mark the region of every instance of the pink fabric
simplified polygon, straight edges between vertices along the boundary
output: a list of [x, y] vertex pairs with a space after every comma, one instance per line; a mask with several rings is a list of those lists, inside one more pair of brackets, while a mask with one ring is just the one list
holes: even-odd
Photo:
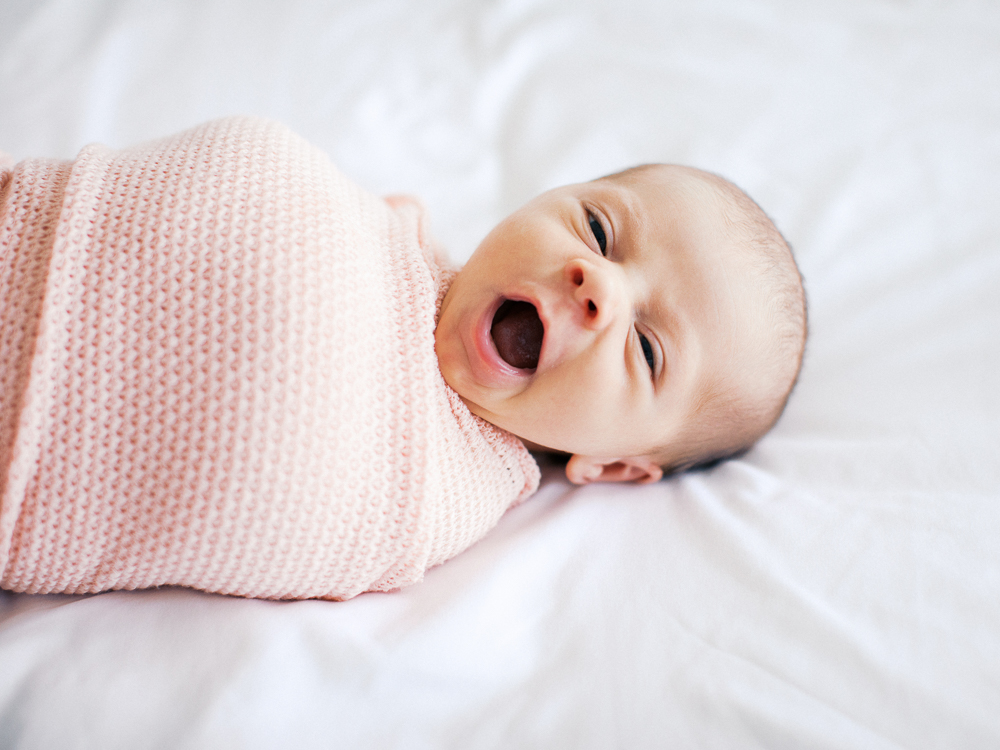
[[0, 565], [3, 588], [31, 592], [87, 592], [174, 584], [235, 595], [272, 598], [348, 598], [366, 590], [390, 590], [420, 580], [426, 569], [459, 553], [492, 528], [506, 509], [536, 490], [539, 470], [519, 440], [473, 416], [441, 377], [432, 345], [436, 315], [451, 273], [441, 266], [422, 227], [420, 209], [411, 201], [377, 199], [346, 180], [322, 154], [278, 124], [238, 117], [214, 122], [172, 138], [121, 151], [90, 145], [73, 162], [25, 161], [6, 171], [0, 226], [0, 387]]

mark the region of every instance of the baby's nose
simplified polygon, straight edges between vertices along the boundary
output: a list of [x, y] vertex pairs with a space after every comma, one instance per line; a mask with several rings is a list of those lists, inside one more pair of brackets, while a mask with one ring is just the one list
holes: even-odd
[[575, 259], [566, 265], [566, 275], [571, 285], [573, 298], [581, 310], [585, 326], [593, 330], [601, 330], [613, 320], [616, 306], [614, 285], [609, 272], [581, 259]]

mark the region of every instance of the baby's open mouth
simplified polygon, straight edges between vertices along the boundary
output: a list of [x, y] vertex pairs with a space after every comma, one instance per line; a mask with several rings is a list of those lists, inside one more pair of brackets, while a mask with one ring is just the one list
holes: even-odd
[[533, 369], [537, 367], [544, 336], [544, 327], [534, 305], [528, 302], [507, 299], [501, 304], [494, 316], [491, 328], [491, 335], [501, 358], [513, 367], [521, 369]]

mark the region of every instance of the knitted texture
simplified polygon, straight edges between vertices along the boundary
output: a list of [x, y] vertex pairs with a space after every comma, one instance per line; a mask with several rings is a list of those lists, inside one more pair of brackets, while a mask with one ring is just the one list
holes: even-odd
[[0, 584], [14, 591], [77, 593], [174, 585], [249, 597], [346, 599], [367, 590], [389, 590], [418, 581], [427, 568], [456, 555], [491, 529], [506, 509], [535, 491], [540, 473], [519, 440], [472, 415], [439, 374], [433, 336], [440, 301], [453, 274], [438, 259], [413, 201], [378, 199], [344, 179], [324, 155], [281, 126], [254, 118], [231, 118], [125, 151], [90, 145], [72, 162], [30, 160], [0, 171], [0, 388]]

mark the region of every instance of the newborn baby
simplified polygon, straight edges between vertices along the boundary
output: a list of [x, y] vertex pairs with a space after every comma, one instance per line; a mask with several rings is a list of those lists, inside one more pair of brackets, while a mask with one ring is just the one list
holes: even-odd
[[787, 244], [761, 209], [734, 185], [710, 173], [679, 166], [647, 165], [589, 182], [548, 191], [500, 223], [482, 243], [444, 297], [435, 342], [442, 374], [474, 414], [520, 437], [528, 446], [568, 453], [567, 476], [572, 481], [657, 481], [666, 470], [684, 469], [740, 453], [771, 428], [782, 411], [800, 368], [806, 330], [804, 295], [800, 277]]
[[756, 205], [723, 179], [685, 167], [649, 166], [544, 194], [497, 226], [458, 274], [444, 263], [413, 200], [375, 198], [350, 182], [319, 152], [281, 126], [253, 118], [230, 118], [131, 149], [85, 148], [74, 161], [30, 160], [0, 168], [0, 585], [14, 591], [79, 593], [174, 584], [244, 597], [339, 599], [406, 586], [482, 537], [508, 508], [535, 492], [540, 474], [526, 447], [565, 453], [570, 481], [657, 480], [663, 473], [727, 456], [747, 448], [777, 420], [797, 374], [806, 330], [800, 279], [785, 242]]

